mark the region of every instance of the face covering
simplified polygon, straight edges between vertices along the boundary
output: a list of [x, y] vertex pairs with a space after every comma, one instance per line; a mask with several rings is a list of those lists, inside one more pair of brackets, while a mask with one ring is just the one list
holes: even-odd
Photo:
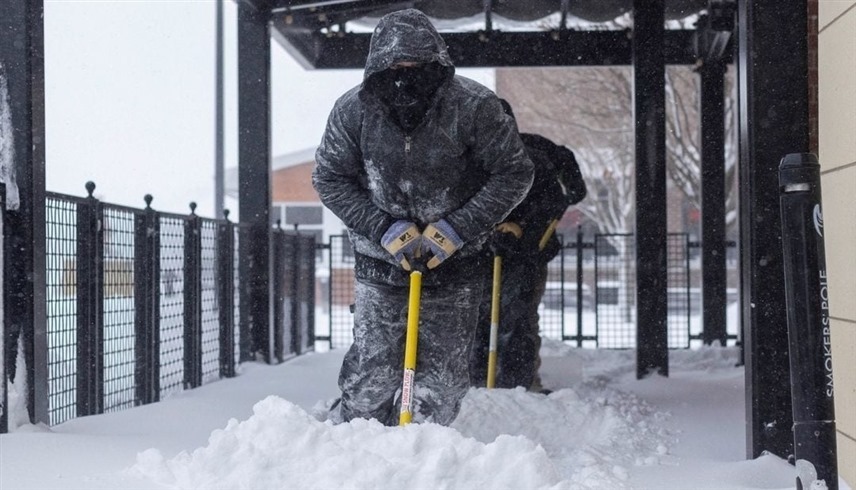
[[401, 128], [408, 132], [416, 128], [423, 119], [431, 104], [432, 97], [445, 78], [442, 66], [437, 63], [432, 63], [424, 65], [385, 70], [377, 75], [376, 92], [380, 98], [389, 108], [391, 114]]

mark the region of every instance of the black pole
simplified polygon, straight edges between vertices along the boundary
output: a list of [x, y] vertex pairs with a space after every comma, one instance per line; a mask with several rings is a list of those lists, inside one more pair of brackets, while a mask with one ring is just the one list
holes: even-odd
[[216, 0], [216, 25], [215, 76], [216, 80], [215, 85], [215, 217], [223, 217], [224, 199], [224, 85], [223, 33], [223, 0]]
[[582, 347], [583, 337], [582, 325], [583, 313], [583, 238], [581, 225], [578, 225], [577, 230], [576, 253], [576, 259], [577, 307], [576, 315], [577, 317], [577, 347]]
[[724, 85], [725, 63], [720, 60], [707, 59], [699, 69], [701, 83], [700, 111], [701, 117], [701, 145], [702, 161], [701, 165], [702, 191], [701, 195], [702, 255], [702, 312], [703, 320], [702, 340], [706, 346], [718, 341], [721, 346], [726, 346], [727, 335], [726, 320], [726, 290], [727, 286], [725, 241], [726, 232], [725, 203], [725, 160], [724, 156], [725, 136], [724, 103]]
[[668, 377], [667, 312], [667, 245], [665, 98], [664, 16], [664, 0], [634, 0], [633, 56], [636, 187], [636, 245], [637, 379], [655, 372]]
[[745, 367], [747, 456], [755, 459], [767, 451], [785, 459], [793, 453], [792, 414], [790, 390], [786, 308], [781, 237], [780, 196], [777, 165], [783, 154], [809, 152], [808, 41], [807, 0], [770, 3], [747, 0], [738, 0], [738, 85], [740, 149], [739, 167], [740, 213], [741, 301]]
[[[560, 293], [559, 297], [561, 314], [560, 317], [560, 334], [562, 339], [565, 339], [566, 332], [565, 309], [565, 250], [563, 240], [560, 252], [560, 272], [559, 276], [560, 284]], [[561, 235], [560, 239], [564, 237]], [[548, 276], [549, 278], [549, 271]]]
[[798, 474], [797, 489], [811, 489], [815, 480], [825, 481], [828, 490], [838, 490], [838, 481], [836, 451], [836, 436], [827, 271], [826, 267], [821, 196], [820, 167], [815, 154], [797, 153], [783, 157], [779, 169], [782, 237], [790, 362], [790, 377], [796, 466]]
[[[48, 380], [48, 345], [46, 305], [45, 137], [44, 73], [44, 0], [14, 1], [0, 1], [0, 63], [6, 76], [8, 102], [11, 115], [13, 164], [20, 204], [17, 209], [7, 209], [4, 230], [4, 245], [7, 256], [4, 271], [4, 286], [7, 293], [4, 313], [6, 374], [11, 382], [19, 375], [26, 376], [28, 391], [28, 409], [30, 421], [49, 423]], [[26, 373], [15, 373], [19, 336], [22, 341], [26, 363]], [[15, 188], [7, 183], [7, 197]]]
[[[3, 236], [5, 225], [6, 202], [5, 184], [0, 181], [0, 309], [5, 304], [6, 300], [5, 296], [6, 292], [3, 286], [3, 280], [5, 265], [5, 257], [4, 242]], [[5, 362], [5, 358], [0, 364], [0, 434], [8, 433], [8, 394], [7, 389], [8, 387]], [[5, 353], [5, 319], [0, 317], [0, 348], [2, 353]], [[4, 75], [0, 68], [0, 84], [2, 84]], [[4, 104], [5, 100], [0, 100], [0, 104]]]
[[234, 226], [229, 220], [229, 210], [224, 210], [224, 220], [218, 223], [217, 234], [217, 266], [219, 310], [220, 377], [232, 377], [236, 376], [235, 361], [236, 346], [234, 339], [235, 334], [234, 315], [234, 260], [235, 254], [234, 245]]
[[242, 332], [251, 335], [251, 351], [270, 363], [274, 362], [273, 350], [272, 276], [270, 209], [271, 202], [270, 155], [271, 138], [270, 133], [270, 49], [269, 14], [257, 11], [246, 1], [238, 4], [238, 22], [239, 172], [239, 218], [244, 227], [240, 247], [239, 270], [241, 285], [241, 311], [248, 323], [242, 326]]
[[200, 387], [202, 383], [201, 364], [202, 337], [201, 326], [201, 219], [195, 214], [196, 202], [190, 202], [191, 214], [184, 223], [184, 279], [183, 289], [184, 297], [184, 389]]

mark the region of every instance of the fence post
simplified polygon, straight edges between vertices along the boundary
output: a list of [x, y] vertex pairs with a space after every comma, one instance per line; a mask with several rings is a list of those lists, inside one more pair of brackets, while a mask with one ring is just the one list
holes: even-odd
[[147, 258], [149, 266], [147, 294], [149, 339], [148, 358], [149, 368], [149, 394], [151, 402], [156, 402], [160, 400], [160, 350], [161, 346], [160, 309], [161, 257], [160, 236], [160, 220], [159, 213], [151, 208], [152, 196], [147, 194], [144, 198], [146, 203], [145, 213], [147, 222], [147, 245], [148, 249]]
[[[334, 348], [333, 341], [333, 334], [334, 298], [334, 261], [336, 258], [334, 251], [336, 249], [334, 246], [334, 239], [338, 238], [341, 235], [332, 235], [329, 237], [328, 272], [328, 286], [327, 290], [328, 294], [328, 312], [328, 349], [332, 350]], [[342, 252], [342, 245], [339, 246], [339, 251]]]
[[577, 306], [576, 316], [577, 318], [577, 347], [582, 347], [583, 341], [582, 325], [583, 311], [583, 236], [580, 224], [577, 228], [576, 253], [576, 278], [577, 288], [576, 292]]
[[201, 311], [201, 221], [195, 213], [196, 203], [190, 202], [191, 215], [185, 220], [184, 247], [184, 383], [185, 389], [194, 388], [201, 385]]
[[160, 255], [159, 219], [156, 212], [151, 208], [152, 196], [148, 194], [144, 196], [146, 207], [143, 213], [135, 214], [135, 277], [135, 368], [136, 404], [148, 404], [159, 400], [160, 362], [160, 317], [159, 313]]
[[85, 201], [79, 204], [77, 212], [77, 255], [76, 259], [77, 317], [77, 416], [91, 415], [103, 412], [103, 256], [102, 252], [103, 236], [103, 209], [101, 204], [93, 195], [96, 185], [90, 181], [85, 184], [88, 195]]
[[5, 357], [6, 349], [5, 343], [6, 339], [5, 319], [3, 313], [6, 302], [5, 300], [4, 273], [6, 266], [5, 242], [4, 238], [5, 218], [6, 211], [5, 206], [6, 199], [5, 194], [5, 184], [0, 181], [0, 434], [8, 433], [8, 397], [7, 390], [8, 380], [6, 370], [6, 361]]
[[599, 245], [599, 234], [595, 233], [594, 240], [594, 299], [595, 321], [595, 326], [596, 348], [600, 346], [600, 324], [601, 320], [600, 315], [600, 289], [599, 285], [600, 281], [599, 272], [599, 258], [601, 252]]
[[268, 362], [272, 364], [283, 361], [285, 356], [284, 350], [283, 333], [283, 327], [285, 314], [284, 309], [285, 304], [283, 291], [284, 285], [283, 277], [284, 271], [284, 260], [283, 256], [284, 240], [284, 233], [281, 227], [281, 220], [276, 220], [276, 227], [272, 232], [272, 266], [273, 276], [270, 280], [273, 288], [272, 301], [274, 302], [273, 307], [273, 324], [269, 327], [273, 334], [273, 354]]
[[786, 306], [788, 329], [794, 448], [798, 476], [797, 489], [811, 489], [815, 481], [825, 482], [825, 489], [838, 490], [834, 398], [828, 292], [821, 196], [820, 168], [816, 155], [805, 153], [787, 154], [781, 161], [779, 175]]
[[299, 354], [314, 350], [315, 334], [315, 307], [316, 275], [315, 271], [316, 255], [316, 244], [314, 235], [310, 235], [305, 238], [304, 247], [301, 248], [304, 253], [304, 259], [301, 265], [301, 272], [300, 279], [305, 289], [303, 297], [303, 306], [306, 308], [304, 321], [301, 324], [300, 347]]
[[560, 269], [559, 278], [560, 286], [559, 291], [560, 325], [560, 337], [563, 341], [566, 337], [565, 305], [565, 248], [562, 234], [559, 237], [561, 243], [560, 254]]
[[235, 351], [234, 334], [235, 329], [234, 322], [234, 228], [229, 219], [230, 212], [227, 208], [223, 212], [225, 220], [218, 223], [217, 273], [218, 281], [219, 314], [220, 336], [219, 340], [220, 350], [220, 377], [235, 377], [235, 368], [234, 355]]
[[291, 255], [287, 258], [291, 263], [291, 309], [290, 313], [291, 349], [291, 354], [295, 355], [299, 355], [301, 342], [300, 337], [301, 324], [300, 320], [301, 314], [300, 275], [302, 262], [301, 259], [301, 249], [302, 249], [299, 231], [297, 229], [296, 223], [292, 242]]

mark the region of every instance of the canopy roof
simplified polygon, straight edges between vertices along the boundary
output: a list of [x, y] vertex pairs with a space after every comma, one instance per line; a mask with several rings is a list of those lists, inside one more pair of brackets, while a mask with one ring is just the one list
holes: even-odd
[[[309, 0], [238, 0], [270, 15], [273, 37], [306, 68], [363, 68], [371, 33], [380, 17], [389, 12], [404, 8], [418, 8], [432, 18], [445, 39], [457, 67], [542, 66], [583, 66], [631, 64], [632, 0]], [[698, 28], [730, 32], [732, 25], [711, 27], [707, 14], [716, 19], [716, 10], [728, 1], [706, 0], [665, 0], [666, 32], [664, 42], [666, 64], [692, 64], [711, 43], [697, 38]], [[727, 41], [717, 46], [720, 54]]]

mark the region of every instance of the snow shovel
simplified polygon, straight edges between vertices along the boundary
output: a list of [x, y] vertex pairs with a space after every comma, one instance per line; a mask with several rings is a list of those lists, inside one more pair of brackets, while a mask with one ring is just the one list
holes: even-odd
[[497, 355], [498, 333], [499, 323], [502, 258], [500, 255], [495, 255], [493, 269], [493, 280], [491, 310], [491, 315], [487, 377], [486, 387], [490, 389], [494, 388], [496, 379]]
[[421, 300], [422, 272], [418, 270], [413, 270], [410, 275], [410, 283], [404, 364], [403, 382], [401, 396], [401, 406], [399, 422], [399, 427], [409, 424], [412, 419], [412, 403], [417, 351], [419, 315]]

